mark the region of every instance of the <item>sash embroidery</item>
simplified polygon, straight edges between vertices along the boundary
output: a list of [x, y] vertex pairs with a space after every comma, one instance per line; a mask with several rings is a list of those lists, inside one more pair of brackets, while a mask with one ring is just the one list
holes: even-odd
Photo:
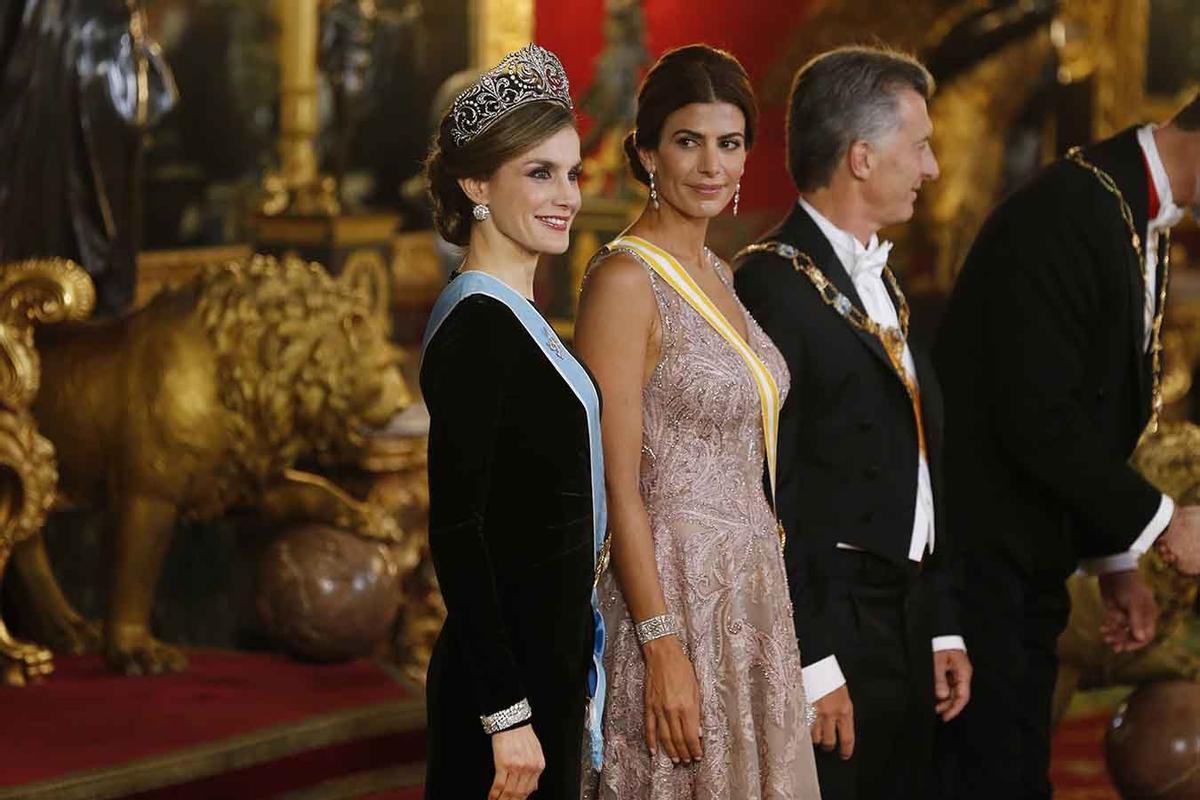
[[599, 608], [596, 584], [607, 560], [608, 549], [606, 496], [600, 426], [600, 405], [598, 393], [585, 369], [569, 352], [558, 337], [528, 300], [502, 281], [483, 272], [472, 270], [463, 273], [442, 291], [432, 311], [422, 342], [422, 360], [429, 344], [441, 325], [460, 301], [474, 294], [481, 294], [499, 301], [509, 309], [579, 400], [585, 411], [588, 426], [593, 516], [594, 581], [591, 600], [595, 630], [592, 663], [588, 678], [589, 697], [588, 722], [591, 761], [595, 769], [601, 769], [603, 753], [602, 719], [606, 690], [603, 662], [606, 634]]
[[623, 235], [611, 242], [608, 248], [625, 248], [637, 254], [728, 342], [744, 361], [756, 387], [760, 401], [764, 446], [770, 480], [772, 506], [776, 507], [777, 525], [782, 549], [786, 537], [778, 518], [776, 495], [776, 466], [778, 427], [781, 403], [777, 384], [767, 367], [716, 306], [675, 258], [649, 241], [632, 235]]

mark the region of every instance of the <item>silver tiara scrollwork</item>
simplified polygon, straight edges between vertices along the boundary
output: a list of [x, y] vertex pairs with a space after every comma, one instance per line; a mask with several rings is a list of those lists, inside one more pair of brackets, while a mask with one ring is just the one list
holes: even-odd
[[471, 141], [512, 110], [532, 102], [543, 101], [555, 102], [573, 111], [567, 76], [560, 61], [552, 52], [533, 43], [523, 48], [507, 55], [454, 100], [451, 110], [452, 122], [451, 135], [456, 145], [463, 146]]

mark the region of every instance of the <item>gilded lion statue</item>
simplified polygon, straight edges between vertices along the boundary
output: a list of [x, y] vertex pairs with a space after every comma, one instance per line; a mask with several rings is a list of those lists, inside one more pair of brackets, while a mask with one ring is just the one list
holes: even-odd
[[40, 430], [57, 451], [60, 495], [69, 502], [107, 510], [114, 547], [108, 609], [103, 625], [86, 621], [70, 606], [54, 579], [40, 534], [16, 546], [12, 561], [31, 591], [33, 610], [58, 652], [103, 651], [111, 667], [128, 675], [180, 671], [187, 663], [183, 653], [153, 638], [148, 628], [155, 587], [176, 520], [182, 515], [207, 519], [236, 506], [256, 506], [273, 515], [321, 521], [377, 539], [395, 541], [400, 533], [394, 519], [375, 505], [358, 502], [321, 478], [292, 468], [299, 458], [328, 463], [352, 458], [371, 429], [382, 427], [411, 401], [399, 369], [400, 352], [389, 343], [366, 297], [298, 258], [258, 257], [211, 267], [185, 286], [160, 292], [147, 306], [121, 319], [45, 326], [36, 332], [43, 379], [32, 409]]

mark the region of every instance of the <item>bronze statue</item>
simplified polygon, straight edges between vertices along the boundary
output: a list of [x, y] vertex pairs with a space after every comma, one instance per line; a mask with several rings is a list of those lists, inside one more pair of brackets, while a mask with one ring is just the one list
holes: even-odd
[[593, 80], [580, 101], [580, 107], [594, 122], [582, 141], [581, 150], [588, 158], [588, 166], [584, 171], [588, 194], [612, 197], [628, 197], [635, 193], [629, 182], [622, 141], [635, 122], [638, 84], [644, 67], [650, 62], [646, 41], [645, 22], [640, 0], [606, 0], [604, 28], [605, 46], [596, 59]]
[[121, 319], [42, 328], [36, 338], [44, 375], [34, 410], [40, 429], [57, 447], [61, 493], [72, 501], [107, 508], [115, 547], [109, 606], [103, 626], [86, 621], [67, 603], [52, 574], [40, 535], [17, 546], [13, 562], [32, 592], [33, 612], [53, 634], [55, 651], [80, 652], [102, 647], [111, 666], [130, 675], [183, 670], [186, 657], [150, 636], [149, 620], [156, 582], [176, 519], [182, 514], [206, 519], [234, 506], [257, 505], [276, 517], [302, 518], [392, 542], [399, 534], [395, 520], [376, 505], [358, 502], [322, 478], [293, 469], [296, 460], [310, 456], [323, 463], [352, 459], [370, 429], [384, 426], [409, 401], [395, 349], [387, 341], [365, 298], [329, 277], [319, 266], [294, 259], [255, 258], [212, 268], [182, 288], [161, 292], [144, 308]]
[[141, 210], [139, 204], [142, 139], [143, 131], [176, 103], [175, 83], [157, 45], [148, 37], [140, 0], [11, 0], [0, 13], [0, 132], [0, 262], [31, 258], [62, 257], [79, 262], [93, 278], [97, 293], [97, 314], [109, 317], [127, 308], [133, 299]]
[[[40, 380], [40, 365], [33, 338], [32, 324], [84, 319], [90, 314], [96, 297], [88, 275], [74, 263], [58, 260], [17, 262], [0, 267], [0, 581], [14, 547], [38, 534], [53, 501], [57, 477], [53, 447], [38, 432], [29, 408], [37, 393]], [[44, 648], [14, 639], [0, 618], [0, 685], [20, 686], [40, 679], [52, 670], [51, 654]]]

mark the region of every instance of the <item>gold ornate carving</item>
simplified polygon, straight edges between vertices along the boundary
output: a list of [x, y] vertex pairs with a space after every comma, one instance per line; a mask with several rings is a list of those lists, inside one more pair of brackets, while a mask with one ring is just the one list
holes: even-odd
[[253, 249], [247, 244], [228, 245], [170, 250], [144, 251], [137, 255], [137, 282], [134, 307], [138, 309], [164, 289], [176, 288], [189, 282], [211, 265], [237, 260], [248, 260], [253, 254]]
[[[56, 445], [63, 490], [74, 498], [109, 510], [118, 542], [109, 615], [102, 632], [105, 651], [112, 666], [132, 675], [181, 669], [187, 662], [179, 652], [152, 639], [147, 626], [165, 546], [178, 515], [209, 517], [236, 505], [264, 503], [271, 513], [337, 525], [372, 538], [393, 541], [400, 535], [395, 521], [372, 505], [359, 503], [326, 481], [291, 469], [298, 458], [310, 456], [321, 462], [352, 459], [365, 443], [365, 431], [385, 425], [409, 400], [396, 351], [388, 342], [363, 295], [328, 276], [319, 266], [291, 258], [256, 257], [210, 268], [186, 286], [160, 294], [141, 310], [121, 319], [51, 330], [41, 343], [43, 387], [34, 408], [42, 432]], [[41, 629], [63, 633], [54, 646], [77, 651], [94, 646], [99, 629], [81, 619], [58, 591], [39, 536], [13, 556], [28, 583], [45, 587], [40, 603]]]
[[[28, 409], [40, 386], [40, 363], [33, 339], [33, 324], [85, 319], [93, 310], [96, 296], [90, 278], [81, 268], [66, 259], [26, 260], [0, 266], [0, 580], [16, 547], [39, 533], [54, 498], [57, 479], [54, 448], [38, 433], [36, 424]], [[13, 638], [0, 618], [0, 684], [18, 686], [34, 681], [53, 670], [50, 651]]]
[[60, 259], [22, 261], [3, 265], [0, 270], [0, 400], [16, 408], [27, 408], [32, 402], [37, 390], [39, 375], [38, 355], [33, 345], [33, 323], [47, 323], [83, 319], [90, 316], [95, 304], [95, 291], [89, 275], [71, 261]]
[[343, 265], [340, 279], [342, 283], [359, 292], [368, 299], [372, 312], [386, 331], [390, 329], [391, 296], [389, 274], [389, 268], [380, 252], [376, 249], [367, 247], [355, 250], [348, 255]]
[[398, 307], [417, 305], [423, 307], [430, 307], [445, 286], [446, 276], [439, 262], [433, 231], [416, 231], [399, 234], [393, 238], [393, 259], [390, 268], [393, 293], [392, 304]]

